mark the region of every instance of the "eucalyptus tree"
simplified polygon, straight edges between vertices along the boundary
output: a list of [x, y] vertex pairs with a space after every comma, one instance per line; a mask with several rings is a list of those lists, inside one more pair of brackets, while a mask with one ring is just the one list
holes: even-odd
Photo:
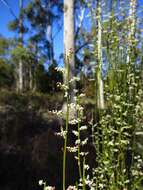
[[[64, 48], [65, 62], [65, 66], [66, 68], [69, 73], [69, 78], [70, 79], [66, 78], [68, 76], [65, 76], [65, 81], [68, 80], [72, 79], [75, 75], [75, 31], [74, 14], [74, 0], [64, 0]], [[73, 95], [71, 95], [72, 94], [74, 87], [74, 85], [73, 85], [70, 90], [71, 90], [70, 94], [71, 96], [71, 99], [73, 99]]]
[[103, 61], [102, 50], [102, 31], [101, 14], [101, 1], [99, 0], [97, 0], [97, 18], [96, 16], [97, 20], [97, 104], [99, 109], [104, 109], [105, 105], [104, 107], [104, 91], [102, 75], [102, 65]]
[[[23, 48], [24, 43], [24, 39], [23, 37], [25, 30], [23, 21], [24, 17], [23, 12], [23, 0], [19, 0], [19, 16], [15, 16], [15, 19], [14, 20], [10, 22], [8, 26], [10, 30], [15, 31], [19, 32], [18, 33], [18, 37], [17, 46], [20, 46], [18, 47]], [[24, 72], [23, 67], [24, 67], [22, 61], [21, 57], [18, 62], [18, 66], [16, 68], [16, 88], [18, 92], [22, 92], [24, 89], [24, 75], [23, 70]]]
[[39, 58], [42, 57], [43, 61], [46, 62], [46, 61], [51, 64], [54, 62], [54, 49], [53, 45], [54, 35], [55, 35], [53, 31], [55, 21], [58, 27], [58, 21], [61, 15], [62, 9], [61, 10], [62, 1], [46, 0], [34, 0], [30, 2], [29, 2], [26, 8], [25, 9], [25, 13], [27, 17], [28, 22], [30, 23], [31, 31], [29, 34], [29, 41], [35, 46], [35, 50]]
[[[3, 0], [1, 0], [7, 7], [14, 18], [14, 21], [10, 22], [9, 25], [9, 29], [14, 31], [18, 31], [19, 36], [18, 39], [19, 39], [18, 42], [18, 46], [22, 47], [23, 45], [23, 35], [24, 31], [23, 18], [23, 0], [19, 0], [19, 16], [16, 16], [12, 9], [8, 3], [7, 1]], [[20, 58], [18, 65], [16, 69], [17, 76], [16, 77], [17, 84], [16, 85], [17, 91], [22, 92], [23, 90], [23, 66], [22, 61]]]
[[[19, 11], [20, 9], [19, 14], [19, 46], [23, 47], [23, 0], [19, 0]], [[18, 81], [17, 90], [21, 92], [23, 91], [24, 80], [23, 77], [24, 73], [23, 72], [23, 65], [21, 57], [19, 61], [18, 74]]]
[[33, 76], [33, 64], [35, 64], [37, 60], [36, 60], [35, 56], [36, 57], [34, 53], [31, 52], [28, 48], [24, 47], [20, 48], [22, 47], [18, 47], [14, 48], [11, 52], [11, 56], [12, 60], [14, 63], [18, 63], [20, 59], [21, 61], [22, 59], [22, 67], [23, 65], [22, 69], [23, 73], [22, 72], [23, 78], [23, 87], [22, 91], [33, 90], [35, 82], [34, 80], [35, 80]]
[[5, 88], [9, 87], [13, 87], [14, 83], [14, 69], [12, 64], [11, 63], [10, 56], [11, 40], [4, 37], [0, 35], [0, 87]]
[[128, 22], [128, 46], [127, 59], [127, 63], [130, 63], [131, 61], [131, 53], [133, 52], [130, 52], [134, 49], [132, 49], [134, 45], [135, 41], [136, 24], [136, 14], [137, 8], [136, 10], [137, 6], [137, 0], [131, 0], [130, 3], [129, 13]]
[[1, 59], [5, 59], [5, 56], [7, 56], [10, 44], [8, 39], [4, 38], [1, 34], [0, 36], [0, 57]]
[[[67, 89], [68, 93], [66, 96], [66, 102], [64, 102], [63, 107], [63, 112], [66, 112], [66, 130], [68, 133], [68, 129], [69, 123], [68, 125], [69, 119], [69, 117], [74, 117], [71, 115], [75, 115], [75, 111], [73, 107], [72, 111], [69, 107], [69, 103], [74, 102], [74, 94], [75, 82], [71, 83], [69, 82], [75, 75], [75, 38], [74, 33], [75, 29], [74, 20], [74, 0], [64, 0], [64, 60], [65, 68], [64, 79], [64, 83]], [[66, 152], [67, 146], [67, 134], [64, 140], [63, 162], [63, 190], [67, 189], [66, 188], [66, 158], [67, 150]], [[73, 113], [74, 111], [74, 114], [71, 113]], [[70, 115], [69, 113], [70, 111]]]
[[[90, 42], [90, 35], [85, 26], [86, 25], [84, 22], [85, 16], [85, 12], [86, 12], [88, 8], [87, 6], [87, 2], [81, 0], [79, 1], [74, 0], [76, 1], [70, 2], [72, 1], [64, 1], [64, 47], [65, 63], [65, 67], [69, 69], [69, 80], [75, 77], [80, 72], [80, 68], [82, 65], [81, 57], [83, 56], [83, 49], [87, 47], [87, 49]], [[73, 100], [74, 94], [73, 89], [76, 88], [76, 82], [72, 82], [74, 83], [70, 84], [70, 91], [71, 103]], [[66, 83], [66, 76], [64, 76], [65, 80]]]

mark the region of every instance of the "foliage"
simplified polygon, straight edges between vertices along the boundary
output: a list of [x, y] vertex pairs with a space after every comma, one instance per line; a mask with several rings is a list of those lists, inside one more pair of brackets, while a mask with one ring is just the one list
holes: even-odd
[[[24, 10], [25, 15], [30, 25], [31, 29], [35, 31], [32, 35], [29, 36], [29, 42], [33, 44], [35, 44], [36, 50], [39, 56], [44, 58], [46, 62], [54, 57], [53, 42], [53, 34], [49, 32], [48, 30], [52, 31], [55, 20], [56, 22], [59, 18], [59, 16], [61, 12], [60, 7], [62, 3], [60, 2], [62, 1], [58, 1], [58, 3], [51, 0], [47, 2], [43, 1], [44, 0], [41, 0], [37, 1], [29, 2], [27, 6]], [[56, 12], [58, 13], [55, 13], [55, 7], [57, 11]], [[49, 26], [50, 28], [50, 29], [48, 28]], [[50, 35], [52, 36], [48, 36], [48, 35]]]
[[49, 92], [47, 93], [52, 93], [59, 92], [60, 90], [57, 86], [57, 84], [58, 82], [62, 82], [63, 78], [62, 74], [61, 72], [56, 70], [57, 65], [55, 64], [54, 66], [52, 63], [51, 67], [50, 65], [48, 71], [46, 70], [45, 69], [43, 65], [37, 65], [35, 72], [35, 78], [37, 87], [37, 91], [43, 92], [44, 93]]
[[13, 57], [14, 61], [19, 61], [21, 58], [24, 62], [29, 61], [30, 62], [33, 57], [34, 60], [34, 55], [32, 54], [33, 53], [27, 50], [29, 49], [22, 47], [19, 46], [17, 47], [16, 48], [12, 50], [11, 55], [12, 53], [12, 59]]
[[41, 110], [45, 111], [46, 110], [51, 110], [60, 109], [62, 105], [63, 99], [63, 94], [60, 92], [56, 94], [56, 96], [51, 95], [53, 94], [39, 93], [30, 93], [21, 94], [11, 91], [5, 90], [7, 89], [1, 89], [0, 100], [0, 104], [3, 108], [4, 107], [8, 106], [12, 108], [16, 111], [21, 111], [32, 110], [38, 112]]
[[7, 51], [9, 47], [9, 43], [8, 39], [4, 38], [5, 37], [0, 36], [0, 56], [3, 56], [7, 54]]
[[14, 70], [12, 65], [5, 62], [5, 60], [1, 59], [0, 60], [0, 87], [2, 88], [6, 88], [4, 87], [9, 88], [11, 88], [13, 86], [14, 82], [14, 74], [13, 70]]

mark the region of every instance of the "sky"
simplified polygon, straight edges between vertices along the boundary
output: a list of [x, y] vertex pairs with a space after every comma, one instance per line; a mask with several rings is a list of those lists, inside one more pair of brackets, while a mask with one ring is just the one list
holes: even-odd
[[[10, 21], [14, 18], [11, 14], [9, 10], [2, 2], [2, 0], [0, 0], [0, 34], [1, 34], [5, 37], [6, 37], [10, 38], [15, 36], [14, 32], [8, 30], [8, 26], [7, 28], [9, 21]], [[59, 60], [59, 57], [63, 51], [63, 29], [62, 29], [58, 32], [57, 33], [57, 28], [59, 27], [55, 26], [54, 25], [54, 29], [53, 33], [55, 37], [54, 38], [54, 45], [55, 59], [58, 60]], [[12, 9], [15, 15], [18, 16], [19, 8], [18, 4], [18, 0], [7, 0], [8, 3]], [[29, 2], [32, 0], [24, 0], [24, 6]]]
[[[11, 21], [14, 17], [13, 18], [10, 12], [7, 7], [3, 4], [1, 0], [0, 1], [0, 33], [6, 37], [12, 37], [14, 36], [13, 32], [9, 31], [7, 27], [9, 21]], [[8, 3], [17, 17], [18, 14], [18, 0], [7, 0]], [[26, 0], [27, 2], [30, 0]]]

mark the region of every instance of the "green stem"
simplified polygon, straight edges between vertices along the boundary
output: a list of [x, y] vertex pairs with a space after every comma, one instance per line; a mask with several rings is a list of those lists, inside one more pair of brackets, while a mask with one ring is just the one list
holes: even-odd
[[83, 179], [82, 177], [83, 185], [83, 190], [86, 190], [85, 175], [85, 166], [84, 168], [85, 164], [85, 158], [84, 156], [83, 163]]
[[[82, 180], [82, 174], [81, 167], [81, 163], [80, 150], [80, 144], [78, 144], [78, 161], [79, 175]], [[81, 123], [80, 122], [80, 116], [81, 118], [80, 113], [80, 112], [78, 109], [78, 140], [80, 143], [80, 127]], [[77, 103], [79, 104], [79, 99], [78, 97]]]
[[[69, 93], [67, 96], [66, 103], [67, 107], [66, 116], [66, 133], [64, 139], [64, 143], [63, 158], [63, 190], [66, 190], [66, 163], [67, 149], [66, 151], [67, 143], [68, 132], [69, 122]], [[66, 84], [67, 82], [67, 86], [69, 89], [69, 63], [68, 65], [69, 60], [67, 59], [68, 60], [67, 63], [67, 80]]]

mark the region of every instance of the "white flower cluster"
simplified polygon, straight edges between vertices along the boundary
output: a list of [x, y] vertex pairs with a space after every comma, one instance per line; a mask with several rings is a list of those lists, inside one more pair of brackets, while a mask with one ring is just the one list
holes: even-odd
[[58, 116], [62, 116], [63, 115], [63, 111], [61, 110], [53, 110], [48, 112], [54, 114]]
[[55, 70], [59, 72], [62, 72], [64, 74], [66, 72], [65, 68], [60, 67], [56, 67]]
[[80, 78], [79, 77], [74, 77], [68, 82], [71, 83], [75, 82], [78, 81], [76, 82], [80, 81]]
[[46, 185], [46, 182], [42, 181], [44, 180], [39, 180], [39, 184], [40, 186], [44, 185], [44, 189], [42, 190], [55, 190], [55, 187], [49, 186]]
[[76, 186], [70, 186], [66, 189], [69, 190], [77, 190]]
[[78, 151], [78, 147], [74, 146], [75, 147], [67, 147], [67, 150], [70, 152], [74, 153]]
[[58, 136], [63, 137], [65, 140], [66, 134], [67, 136], [67, 131], [62, 128], [64, 127], [61, 127], [61, 131], [60, 132], [56, 132], [55, 135]]
[[39, 180], [39, 184], [41, 187], [44, 183], [43, 180]]

